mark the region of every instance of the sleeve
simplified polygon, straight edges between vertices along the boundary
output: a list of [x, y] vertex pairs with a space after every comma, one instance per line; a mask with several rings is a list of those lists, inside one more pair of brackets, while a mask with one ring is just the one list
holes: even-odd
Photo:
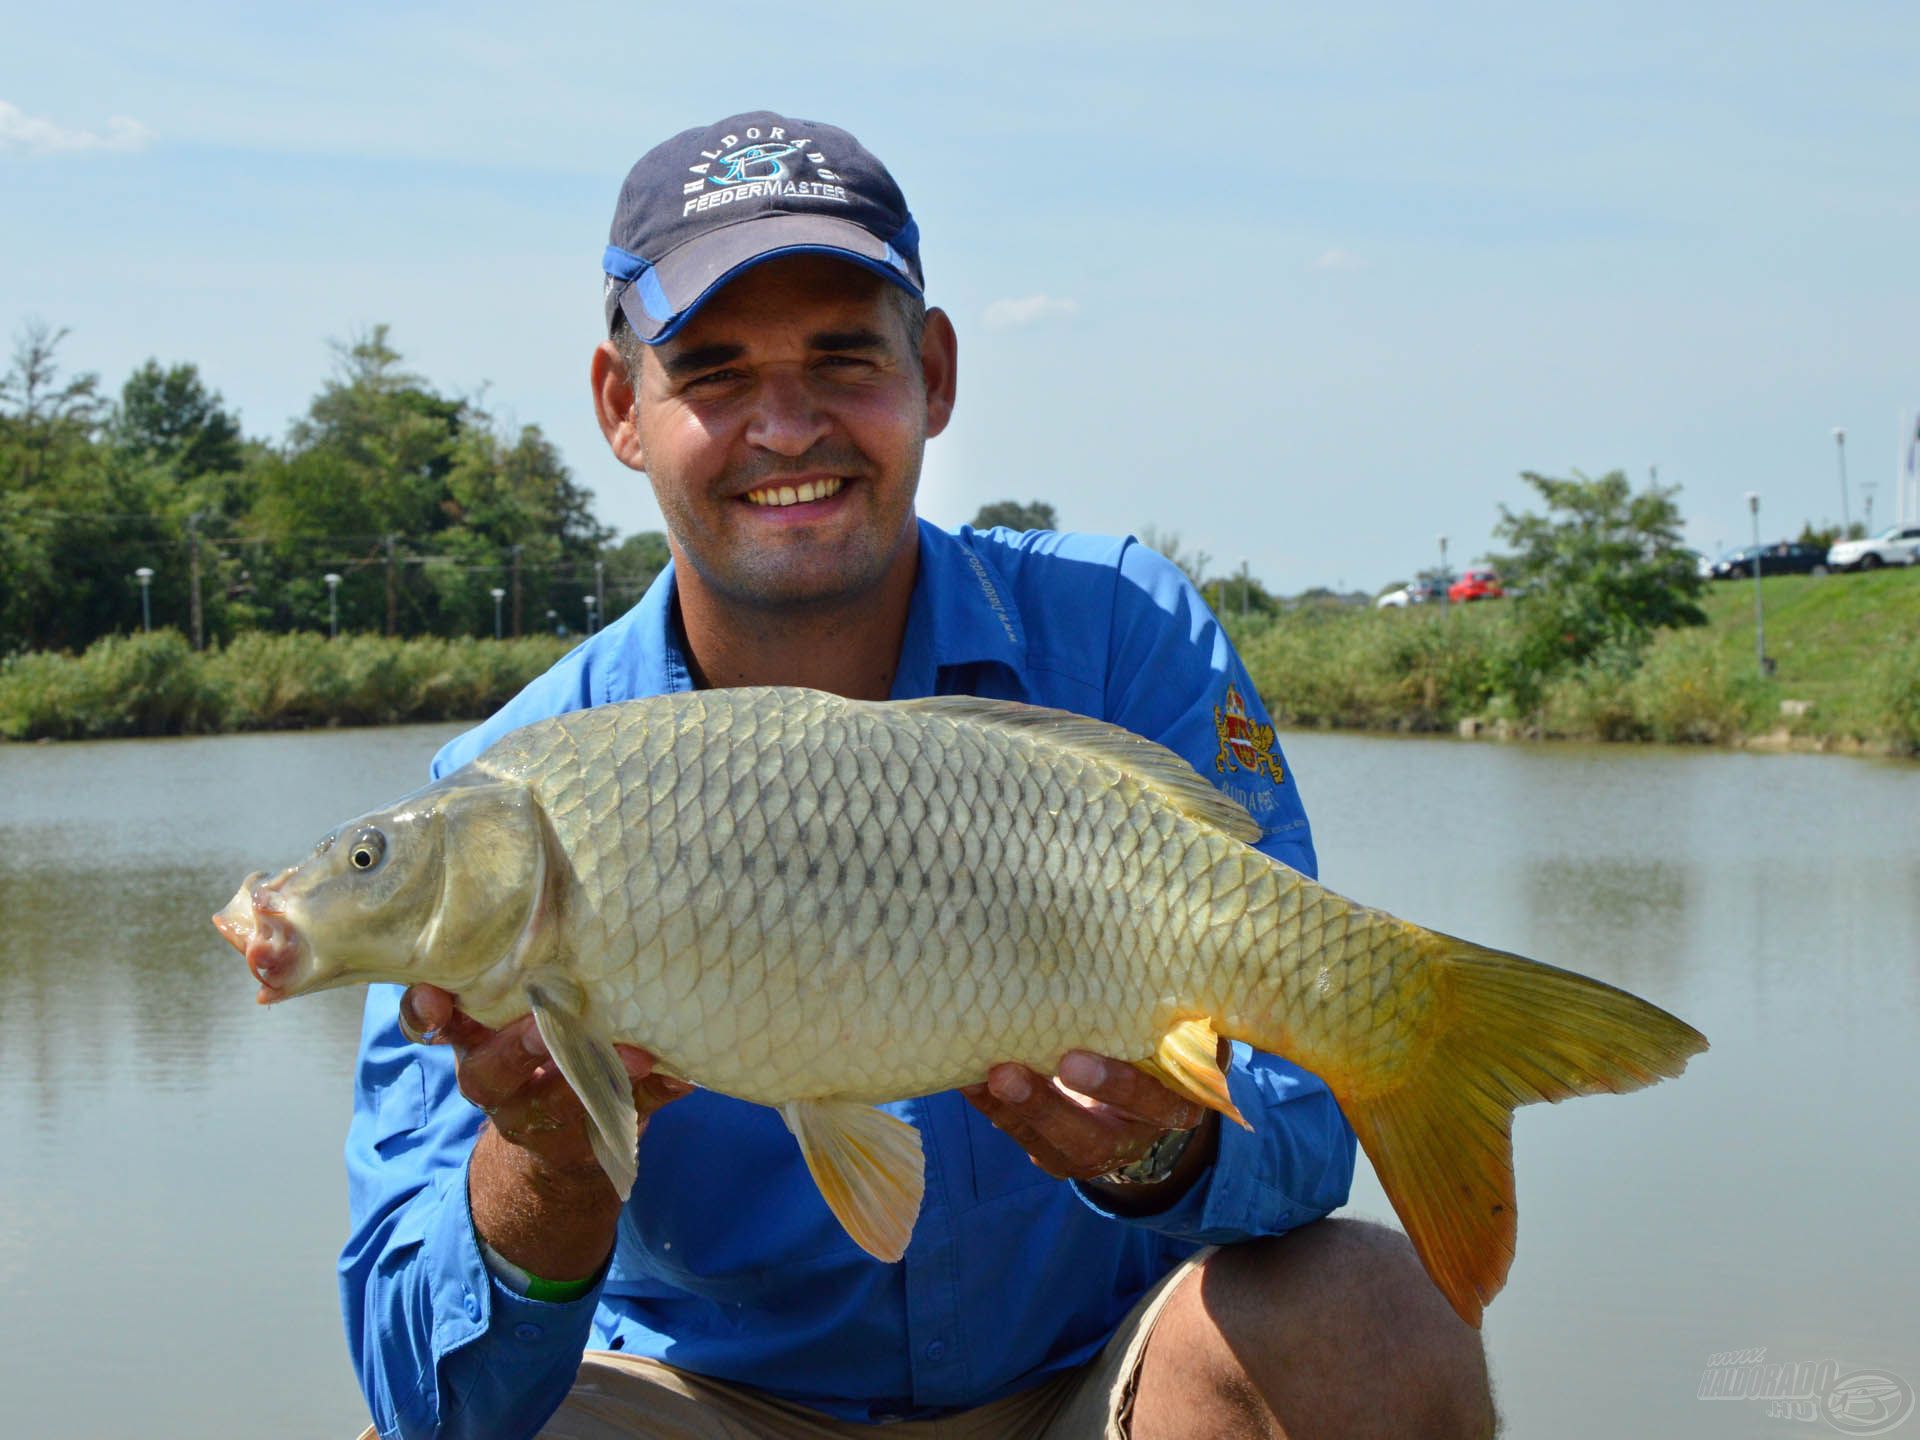
[[346, 1153], [351, 1229], [338, 1269], [350, 1353], [378, 1433], [384, 1437], [530, 1437], [557, 1407], [576, 1377], [599, 1290], [572, 1302], [551, 1304], [520, 1296], [492, 1275], [482, 1257], [469, 1210], [466, 1168], [480, 1116], [457, 1092], [451, 1054], [409, 1042], [398, 1027], [399, 986], [379, 985], [369, 992]]
[[[1251, 813], [1262, 828], [1261, 851], [1313, 877], [1317, 860], [1297, 784], [1282, 754], [1270, 718], [1232, 645], [1196, 590], [1171, 563], [1137, 543], [1128, 542], [1118, 568], [1108, 665], [1107, 719], [1171, 747]], [[1356, 1138], [1323, 1081], [1291, 1062], [1235, 1042], [1227, 1079], [1235, 1104], [1256, 1124], [1253, 1132], [1223, 1123], [1212, 1168], [1169, 1210], [1127, 1221], [1187, 1242], [1224, 1243], [1280, 1233], [1319, 1218], [1347, 1202], [1355, 1160]], [[1075, 1185], [1084, 1203], [1110, 1216], [1090, 1191]]]

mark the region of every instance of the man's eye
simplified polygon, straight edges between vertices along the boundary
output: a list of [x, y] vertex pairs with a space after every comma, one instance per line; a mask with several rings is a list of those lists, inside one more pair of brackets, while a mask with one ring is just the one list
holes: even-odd
[[741, 372], [733, 369], [723, 369], [700, 375], [687, 382], [687, 389], [714, 388], [741, 379]]
[[824, 367], [848, 370], [865, 370], [873, 368], [873, 361], [862, 357], [845, 355], [830, 355], [823, 358], [820, 364]]

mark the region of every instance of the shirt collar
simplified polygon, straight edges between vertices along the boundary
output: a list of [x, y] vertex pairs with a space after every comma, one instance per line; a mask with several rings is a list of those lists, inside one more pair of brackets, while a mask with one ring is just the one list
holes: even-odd
[[[1024, 626], [1007, 584], [982, 555], [972, 530], [951, 534], [923, 518], [919, 520], [918, 569], [893, 692], [895, 699], [934, 694], [940, 669], [979, 662], [1000, 663], [1018, 671], [1024, 667], [1027, 646]], [[599, 669], [592, 686], [593, 703], [692, 689], [691, 671], [677, 618], [674, 565], [670, 561], [637, 605], [605, 631], [608, 663]]]

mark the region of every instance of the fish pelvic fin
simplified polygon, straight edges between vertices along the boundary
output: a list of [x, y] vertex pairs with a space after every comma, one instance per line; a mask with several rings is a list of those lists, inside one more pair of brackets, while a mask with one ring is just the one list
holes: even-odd
[[1175, 1024], [1160, 1040], [1152, 1057], [1136, 1065], [1168, 1088], [1252, 1131], [1253, 1127], [1232, 1101], [1226, 1077], [1219, 1063], [1220, 1038], [1207, 1017], [1193, 1017]]
[[882, 1110], [853, 1101], [826, 1100], [791, 1101], [778, 1107], [784, 1120], [799, 1142], [805, 1161], [829, 1208], [855, 1242], [878, 1259], [890, 1263], [900, 1261], [908, 1245], [924, 1194], [924, 1154], [916, 1127]]
[[1518, 1105], [1588, 1094], [1629, 1092], [1680, 1073], [1690, 1057], [1708, 1048], [1703, 1034], [1655, 1005], [1603, 982], [1409, 925], [1415, 946], [1434, 973], [1433, 1029], [1403, 1069], [1377, 1090], [1363, 1082], [1352, 1099], [1334, 1079], [1329, 1082], [1430, 1276], [1463, 1320], [1478, 1327], [1484, 1307], [1502, 1288], [1514, 1255], [1517, 1224], [1511, 1142], [1511, 1114]]
[[561, 1073], [583, 1104], [588, 1120], [588, 1132], [593, 1151], [623, 1203], [628, 1199], [637, 1178], [638, 1115], [632, 1096], [632, 1082], [611, 1041], [594, 1034], [580, 1014], [576, 988], [564, 980], [529, 981], [525, 991], [540, 1034]]

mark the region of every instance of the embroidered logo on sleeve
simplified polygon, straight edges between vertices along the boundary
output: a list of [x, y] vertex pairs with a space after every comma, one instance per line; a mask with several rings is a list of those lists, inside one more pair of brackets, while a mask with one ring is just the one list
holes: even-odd
[[1269, 725], [1252, 723], [1243, 697], [1235, 685], [1230, 683], [1227, 688], [1224, 705], [1214, 707], [1214, 721], [1219, 743], [1215, 764], [1217, 773], [1226, 774], [1239, 769], [1256, 775], [1265, 772], [1276, 785], [1284, 782], [1284, 776], [1274, 729]]

